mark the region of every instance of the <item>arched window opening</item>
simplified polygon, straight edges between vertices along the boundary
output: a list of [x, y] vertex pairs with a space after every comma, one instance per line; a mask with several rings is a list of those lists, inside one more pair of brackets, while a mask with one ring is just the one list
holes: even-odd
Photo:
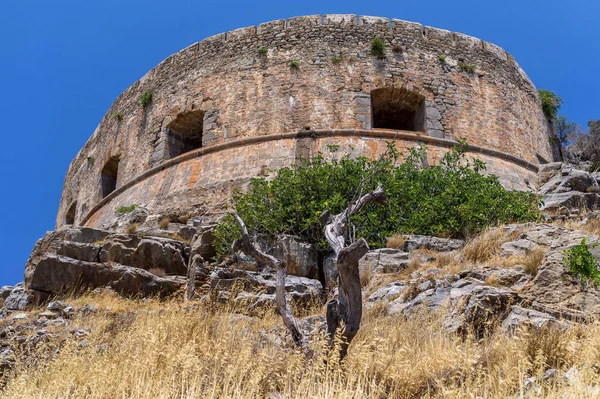
[[69, 208], [66, 214], [65, 219], [65, 224], [68, 225], [75, 225], [76, 207], [77, 203], [75, 201]]
[[173, 158], [185, 153], [202, 147], [202, 141], [204, 118], [205, 111], [197, 110], [180, 114], [178, 117], [167, 126], [166, 146], [168, 159]]
[[119, 156], [114, 156], [106, 163], [102, 170], [101, 175], [101, 182], [102, 196], [103, 198], [110, 194], [116, 189], [118, 172], [119, 160]]
[[382, 88], [371, 91], [372, 121], [373, 128], [413, 131], [425, 131], [425, 110], [424, 97], [403, 88]]

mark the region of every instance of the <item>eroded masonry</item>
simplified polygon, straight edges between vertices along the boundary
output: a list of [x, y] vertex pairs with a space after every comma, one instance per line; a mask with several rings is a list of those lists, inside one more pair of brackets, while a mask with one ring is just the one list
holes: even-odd
[[[385, 150], [387, 141], [394, 140], [400, 152], [414, 145], [427, 145], [429, 161], [434, 162], [462, 137], [470, 143], [470, 155], [486, 162], [490, 172], [498, 175], [506, 186], [523, 189], [535, 184], [539, 165], [553, 160], [549, 125], [543, 114], [536, 89], [512, 56], [497, 46], [466, 35], [394, 19], [349, 15], [314, 15], [270, 22], [213, 36], [170, 56], [120, 95], [68, 169], [57, 218], [57, 227], [70, 224], [107, 228], [114, 220], [116, 207], [140, 204], [155, 214], [215, 214], [223, 211], [233, 190], [243, 187], [251, 178], [293, 163], [297, 158], [328, 151], [332, 144], [339, 146], [338, 152], [376, 157]], [[374, 38], [382, 38], [386, 46], [382, 55], [373, 55], [370, 44]], [[146, 101], [139, 101], [146, 92]]]

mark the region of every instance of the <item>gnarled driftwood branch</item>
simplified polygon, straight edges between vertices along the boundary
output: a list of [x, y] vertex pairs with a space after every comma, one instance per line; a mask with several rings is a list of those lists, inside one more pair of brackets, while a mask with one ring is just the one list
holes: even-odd
[[283, 319], [284, 323], [289, 330], [296, 345], [306, 349], [307, 345], [305, 338], [299, 329], [286, 298], [285, 283], [287, 273], [285, 263], [273, 256], [265, 253], [260, 250], [251, 242], [249, 234], [244, 222], [236, 212], [231, 213], [242, 230], [242, 234], [238, 243], [239, 247], [247, 256], [251, 256], [261, 263], [269, 265], [277, 270], [276, 298], [276, 306]]
[[345, 356], [350, 343], [359, 330], [362, 313], [362, 293], [359, 274], [358, 261], [370, 250], [367, 243], [363, 237], [346, 247], [344, 231], [347, 222], [353, 214], [359, 211], [366, 205], [370, 203], [383, 203], [387, 201], [383, 188], [380, 184], [373, 192], [364, 195], [350, 205], [341, 213], [332, 217], [328, 211], [321, 216], [321, 220], [325, 223], [325, 235], [328, 242], [335, 254], [338, 271], [338, 297], [327, 303], [327, 324], [330, 343], [332, 343], [337, 330], [343, 322], [342, 336], [344, 340], [341, 345], [341, 358]]

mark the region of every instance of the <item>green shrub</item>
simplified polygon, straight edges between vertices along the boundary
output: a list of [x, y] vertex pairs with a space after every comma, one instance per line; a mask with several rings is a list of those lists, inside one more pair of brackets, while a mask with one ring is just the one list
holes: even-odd
[[552, 122], [556, 119], [558, 111], [562, 105], [563, 100], [554, 93], [548, 90], [544, 89], [539, 89], [538, 91], [540, 98], [543, 112], [548, 120]]
[[268, 53], [268, 48], [264, 47], [260, 47], [258, 50], [258, 54], [261, 56], [266, 56]]
[[89, 168], [90, 167], [94, 165], [95, 161], [95, 157], [93, 156], [89, 156], [87, 159], [88, 163]]
[[447, 56], [445, 55], [439, 55], [438, 58], [441, 63], [445, 63], [446, 61]]
[[472, 64], [468, 64], [461, 62], [458, 65], [461, 71], [468, 72], [466, 73], [471, 73], [475, 72], [476, 68], [476, 65]]
[[331, 58], [331, 62], [334, 64], [338, 64], [342, 62], [343, 60], [344, 59], [340, 56], [335, 56]]
[[[595, 285], [600, 284], [600, 272], [598, 269], [598, 263], [592, 253], [590, 252], [589, 247], [586, 242], [586, 238], [583, 238], [580, 244], [568, 250], [563, 252], [563, 261], [565, 265], [572, 273], [583, 281], [590, 281]], [[592, 248], [596, 248], [597, 243], [592, 246]]]
[[292, 69], [298, 69], [300, 65], [300, 62], [297, 60], [291, 60], [289, 64]]
[[140, 104], [142, 107], [146, 107], [147, 106], [151, 103], [152, 99], [153, 96], [151, 91], [146, 91], [140, 98]]
[[376, 57], [379, 59], [384, 59], [385, 57], [385, 53], [386, 45], [384, 41], [384, 40], [379, 37], [375, 37], [371, 42], [371, 46], [370, 49], [371, 55]]
[[121, 112], [118, 112], [114, 113], [113, 117], [118, 121], [122, 121], [123, 119], [123, 114]]
[[[410, 150], [403, 163], [398, 164], [400, 156], [393, 143], [389, 143], [386, 155], [376, 161], [363, 157], [351, 160], [347, 155], [327, 162], [322, 153], [310, 160], [299, 160], [297, 165], [279, 170], [273, 178], [260, 177], [252, 180], [247, 194], [236, 193], [233, 198], [234, 209], [245, 221], [250, 231], [267, 235], [292, 234], [317, 245], [318, 250], [325, 252], [329, 250], [319, 218], [323, 211], [330, 210], [334, 215], [344, 209], [359, 190], [364, 193], [374, 189], [379, 183], [383, 184], [389, 199], [386, 206], [369, 205], [351, 220], [356, 237], [364, 237], [373, 248], [385, 246], [386, 239], [396, 232], [461, 237], [481, 231], [487, 227], [501, 223], [532, 221], [541, 219], [538, 207], [539, 197], [529, 192], [507, 191], [499, 182], [497, 177], [483, 174], [485, 166], [480, 160], [470, 161], [464, 157], [465, 142], [446, 154], [438, 165], [422, 168], [423, 151]], [[226, 253], [234, 240], [239, 237], [239, 230], [230, 215], [224, 219], [216, 230], [218, 254]]]
[[115, 208], [115, 210], [118, 215], [122, 215], [133, 212], [135, 209], [139, 207], [139, 205], [137, 204], [132, 204], [128, 206], [122, 206]]

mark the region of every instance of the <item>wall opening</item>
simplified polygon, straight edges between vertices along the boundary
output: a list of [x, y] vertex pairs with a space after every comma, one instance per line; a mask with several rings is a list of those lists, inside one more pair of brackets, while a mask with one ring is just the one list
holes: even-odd
[[102, 170], [101, 175], [101, 182], [102, 196], [103, 198], [110, 194], [116, 189], [118, 172], [119, 160], [119, 156], [114, 156], [106, 163]]
[[403, 88], [382, 88], [371, 91], [372, 124], [373, 128], [413, 131], [425, 131], [425, 106], [424, 97]]
[[185, 153], [202, 147], [202, 142], [204, 119], [204, 111], [198, 110], [187, 112], [178, 115], [176, 119], [167, 126], [166, 143], [166, 155], [167, 159], [173, 158]]
[[76, 211], [76, 207], [77, 203], [75, 201], [69, 208], [66, 214], [65, 219], [65, 224], [68, 225], [74, 225], [75, 221]]

